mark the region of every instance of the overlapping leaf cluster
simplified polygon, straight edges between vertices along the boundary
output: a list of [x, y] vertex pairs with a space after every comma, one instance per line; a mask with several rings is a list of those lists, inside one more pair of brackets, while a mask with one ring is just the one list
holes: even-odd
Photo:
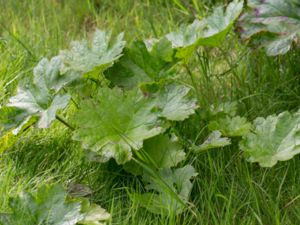
[[[181, 26], [179, 30], [170, 33], [161, 38], [144, 41], [138, 40], [126, 47], [121, 33], [114, 39], [111, 32], [96, 30], [91, 41], [76, 41], [71, 43], [70, 49], [61, 51], [58, 56], [49, 59], [42, 59], [34, 69], [32, 81], [18, 86], [16, 95], [10, 98], [7, 105], [0, 108], [0, 121], [3, 131], [17, 133], [34, 124], [39, 128], [48, 128], [56, 118], [72, 129], [73, 139], [80, 142], [91, 160], [102, 162], [114, 160], [126, 170], [138, 176], [142, 176], [147, 193], [133, 194], [140, 204], [155, 213], [170, 212], [177, 214], [183, 211], [188, 200], [192, 187], [192, 180], [197, 174], [193, 167], [185, 163], [186, 154], [180, 140], [173, 132], [173, 124], [182, 122], [194, 114], [199, 106], [192, 90], [177, 79], [177, 71], [174, 66], [186, 62], [198, 47], [218, 47], [225, 39], [226, 35], [242, 11], [243, 1], [234, 0], [225, 8], [217, 7], [210, 16], [201, 20], [195, 20], [192, 24]], [[291, 143], [297, 135], [296, 119], [282, 118], [278, 123], [280, 134], [275, 130], [273, 136], [279, 140], [276, 146], [265, 146], [264, 128], [277, 123], [273, 117], [256, 121], [254, 125], [255, 133], [251, 133], [252, 125], [243, 117], [238, 116], [235, 103], [224, 103], [218, 106], [207, 109], [207, 129], [212, 132], [200, 146], [189, 146], [197, 152], [206, 151], [213, 148], [223, 147], [231, 144], [230, 138], [243, 138], [241, 147], [253, 162], [259, 162], [263, 166], [272, 166], [279, 160], [285, 160], [298, 153], [297, 147]], [[20, 217], [28, 218], [28, 224], [45, 223], [46, 218], [50, 224], [101, 224], [91, 220], [96, 218], [101, 221], [100, 217], [95, 216], [92, 212], [101, 212], [98, 208], [82, 202], [68, 201], [62, 191], [54, 188], [55, 192], [46, 188], [34, 196], [26, 194], [11, 201], [12, 214], [6, 216], [6, 221], [17, 224]], [[77, 109], [71, 119], [72, 126], [57, 114], [67, 107], [71, 99]], [[24, 215], [18, 215], [18, 207], [25, 207]], [[293, 124], [285, 128], [286, 120]], [[91, 209], [83, 215], [83, 208]], [[264, 153], [256, 152], [261, 148]], [[53, 211], [48, 209], [55, 207]]]
[[110, 214], [98, 205], [94, 204], [90, 204], [88, 200], [84, 199], [76, 199], [68, 197], [66, 193], [61, 186], [57, 185], [52, 186], [41, 186], [35, 194], [25, 192], [20, 194], [19, 196], [10, 198], [9, 205], [11, 212], [0, 215], [0, 224], [3, 225], [24, 225], [22, 224], [31, 225], [41, 224], [50, 225], [73, 225], [77, 224], [98, 225], [105, 225], [106, 221], [110, 219]]

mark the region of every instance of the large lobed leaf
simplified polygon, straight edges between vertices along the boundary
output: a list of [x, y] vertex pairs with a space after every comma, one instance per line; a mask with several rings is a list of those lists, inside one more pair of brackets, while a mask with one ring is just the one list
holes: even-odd
[[16, 95], [10, 98], [7, 106], [0, 109], [3, 113], [1, 116], [1, 123], [6, 130], [24, 124], [33, 116], [37, 116], [38, 118], [37, 126], [40, 128], [47, 128], [55, 118], [57, 110], [66, 108], [71, 96], [67, 94], [59, 94], [58, 92], [74, 78], [61, 75], [60, 70], [62, 63], [59, 57], [55, 57], [50, 60], [43, 58], [34, 69], [34, 78], [32, 83], [27, 85], [19, 85]]
[[173, 65], [174, 61], [173, 56], [174, 51], [171, 44], [167, 39], [164, 38], [154, 43], [149, 49], [144, 42], [140, 41], [135, 41], [130, 48], [125, 48], [123, 57], [111, 68], [106, 72], [106, 77], [113, 82], [116, 86], [127, 88], [125, 89], [130, 89], [138, 85], [143, 82], [149, 82], [158, 81], [169, 76], [168, 69]]
[[135, 199], [141, 206], [146, 208], [150, 211], [157, 214], [169, 214], [171, 213], [176, 214], [180, 213], [184, 210], [185, 206], [188, 201], [191, 190], [193, 185], [191, 181], [193, 177], [197, 176], [195, 169], [191, 165], [187, 165], [184, 167], [173, 170], [167, 168], [159, 170], [158, 173], [163, 181], [163, 183], [153, 177], [149, 177], [145, 176], [145, 181], [147, 184], [146, 189], [154, 192], [153, 193], [139, 194], [134, 194]]
[[220, 131], [223, 136], [230, 137], [237, 137], [242, 136], [246, 134], [250, 131], [252, 125], [247, 120], [245, 117], [241, 117], [237, 115], [237, 102], [222, 102], [221, 104], [215, 105], [211, 105], [208, 109], [204, 109], [201, 114], [202, 118], [208, 122], [208, 129], [211, 131]]
[[250, 39], [254, 43], [265, 48], [268, 55], [272, 56], [284, 54], [290, 50], [293, 43], [297, 44], [300, 36], [300, 5], [298, 0], [270, 0], [266, 1], [258, 0], [249, 0], [248, 3], [250, 10], [242, 16], [240, 20], [241, 32], [241, 37], [246, 40]]
[[100, 223], [109, 219], [110, 215], [103, 209], [99, 205], [91, 204], [86, 200], [72, 199], [68, 199], [65, 192], [62, 187], [58, 185], [53, 186], [43, 186], [39, 188], [36, 194], [27, 193], [23, 193], [16, 197], [10, 198], [9, 205], [11, 212], [0, 216], [0, 224], [3, 225], [24, 225], [22, 224], [31, 225], [41, 224], [48, 225], [73, 225], [78, 224], [101, 225], [106, 223]]
[[278, 161], [283, 161], [291, 159], [295, 155], [300, 153], [300, 112], [292, 114], [286, 111], [276, 116], [276, 115], [269, 116], [266, 118], [257, 118], [254, 122], [254, 131], [245, 135], [240, 143], [240, 148], [244, 151], [246, 156], [250, 162], [258, 162], [261, 166], [266, 167], [271, 167], [275, 165]]
[[179, 31], [173, 32], [166, 35], [166, 37], [172, 44], [174, 48], [178, 50], [176, 56], [179, 58], [185, 58], [189, 56], [194, 50], [198, 46], [211, 46], [209, 47], [219, 46], [223, 42], [226, 35], [242, 11], [243, 5], [242, 1], [235, 0], [229, 4], [225, 10], [221, 7], [217, 7], [210, 16], [201, 20], [196, 19], [193, 23], [189, 25], [185, 25], [180, 27]]
[[182, 121], [186, 119], [191, 115], [194, 114], [196, 109], [198, 108], [196, 99], [192, 96], [190, 92], [190, 88], [182, 85], [178, 85], [174, 83], [169, 83], [161, 82], [159, 83], [148, 83], [141, 86], [141, 88], [145, 95], [150, 97], [155, 106], [157, 111], [161, 117], [165, 118], [172, 121]]
[[[179, 162], [183, 161], [186, 155], [182, 148], [184, 148], [180, 144], [175, 137], [171, 138], [166, 135], [162, 134], [148, 139], [144, 141], [143, 146], [143, 153], [144, 159], [147, 165], [151, 165], [155, 169], [169, 168], [177, 166]], [[142, 167], [135, 162], [131, 161], [124, 165], [125, 170], [135, 175], [143, 175], [144, 171]]]
[[73, 139], [83, 142], [83, 147], [97, 153], [100, 161], [104, 162], [114, 157], [118, 163], [122, 164], [131, 159], [132, 155], [131, 149], [140, 149], [143, 144], [143, 140], [155, 136], [163, 131], [162, 122], [152, 110], [153, 105], [148, 102], [146, 98], [144, 98], [140, 91], [136, 89], [125, 93], [120, 89], [116, 88], [112, 89], [106, 88], [102, 88], [94, 98], [84, 101], [75, 119], [79, 128], [74, 132]]
[[98, 156], [97, 160], [104, 162], [114, 157], [119, 164], [123, 164], [131, 159], [132, 155], [132, 149], [137, 150], [142, 148], [144, 140], [157, 135], [163, 132], [166, 125], [166, 120], [182, 120], [194, 113], [196, 106], [195, 99], [188, 95], [189, 90], [182, 86], [178, 86], [174, 84], [161, 87], [156, 91], [147, 94], [143, 93], [138, 89], [124, 92], [118, 88], [111, 89], [107, 88], [102, 88], [93, 99], [88, 99], [83, 102], [77, 116], [75, 118], [78, 127], [73, 136], [74, 140], [82, 141], [83, 147], [90, 150]]
[[103, 71], [109, 67], [120, 57], [126, 42], [123, 39], [124, 35], [123, 33], [119, 34], [115, 40], [111, 40], [111, 32], [107, 32], [102, 30], [97, 29], [94, 34], [93, 38], [90, 44], [85, 40], [83, 41], [76, 41], [72, 42], [70, 50], [64, 50], [60, 52], [60, 56], [64, 64], [64, 66], [62, 70], [64, 73], [68, 71], [73, 72], [76, 74], [86, 74], [87, 77], [97, 78]]
[[159, 135], [145, 141], [144, 144], [143, 148], [146, 153], [151, 159], [155, 165], [156, 168], [168, 168], [176, 166], [178, 163], [185, 159], [185, 153], [183, 150], [181, 145], [176, 140], [172, 140], [166, 135]]
[[214, 130], [200, 146], [194, 147], [194, 151], [197, 153], [209, 150], [210, 149], [223, 147], [227, 146], [231, 144], [231, 140], [229, 138], [223, 137], [222, 136], [221, 132], [217, 130]]
[[230, 137], [237, 137], [242, 136], [248, 133], [250, 130], [252, 126], [250, 122], [249, 123], [245, 117], [236, 116], [232, 117], [228, 116], [223, 116], [225, 117], [219, 117], [214, 120], [210, 121], [208, 125], [209, 130], [213, 131], [215, 130], [219, 130], [222, 134], [223, 136]]

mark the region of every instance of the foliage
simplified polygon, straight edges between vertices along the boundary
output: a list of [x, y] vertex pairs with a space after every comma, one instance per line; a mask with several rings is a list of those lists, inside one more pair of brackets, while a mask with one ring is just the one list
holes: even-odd
[[166, 35], [166, 38], [171, 42], [173, 47], [177, 50], [176, 57], [181, 58], [187, 58], [194, 50], [198, 46], [207, 46], [212, 47], [219, 46], [224, 40], [228, 32], [242, 11], [243, 5], [242, 1], [235, 0], [229, 4], [225, 10], [221, 7], [214, 8], [213, 14], [201, 20], [196, 19], [192, 24], [188, 25], [184, 25], [180, 27], [179, 31], [172, 32]]
[[71, 50], [64, 50], [60, 52], [60, 56], [64, 64], [62, 70], [65, 73], [69, 71], [74, 77], [74, 74], [85, 74], [85, 76], [93, 78], [97, 78], [102, 72], [113, 64], [121, 55], [123, 49], [125, 45], [125, 41], [123, 39], [124, 34], [122, 33], [117, 36], [116, 40], [112, 41], [111, 38], [111, 32], [107, 32], [102, 30], [97, 29], [94, 34], [93, 39], [91, 44], [89, 45], [87, 41], [75, 41], [71, 43]]
[[[220, 46], [242, 10], [243, 1], [233, 0], [226, 9], [218, 6], [210, 16], [201, 20], [196, 20], [190, 25], [182, 26], [179, 31], [172, 32], [160, 38], [148, 40], [136, 40], [126, 47], [122, 32], [115, 39], [111, 37], [111, 32], [96, 30], [91, 43], [87, 41], [73, 41], [69, 50], [64, 50], [50, 60], [43, 58], [33, 70], [33, 79], [17, 87], [17, 94], [9, 99], [9, 103], [0, 109], [0, 122], [5, 140], [9, 135], [23, 131], [34, 123], [40, 128], [47, 128], [56, 119], [71, 128], [73, 140], [81, 142], [82, 146], [86, 150], [89, 159], [103, 163], [113, 159], [127, 171], [141, 177], [145, 189], [133, 195], [139, 204], [154, 213], [161, 214], [165, 213], [176, 214], [182, 213], [186, 208], [193, 185], [192, 179], [198, 175], [193, 166], [186, 162], [192, 154], [230, 145], [232, 140], [227, 137], [244, 137], [240, 145], [251, 162], [258, 162], [263, 166], [272, 166], [279, 160], [287, 160], [297, 153], [298, 114], [292, 115], [287, 112], [276, 116], [255, 120], [254, 126], [244, 117], [238, 115], [238, 106], [236, 102], [225, 102], [198, 110], [199, 96], [191, 90], [199, 90], [193, 81], [194, 89], [180, 79], [188, 69], [187, 60], [199, 46], [206, 47]], [[12, 213], [5, 215], [5, 223], [19, 224], [21, 220], [27, 224], [98, 224], [109, 219], [109, 214], [101, 208], [84, 200], [67, 198], [65, 192], [59, 187], [43, 187], [34, 195], [27, 193], [11, 200], [10, 206]], [[196, 146], [177, 130], [179, 126], [191, 125], [192, 121], [183, 122], [193, 116], [205, 124], [204, 129], [212, 132], [201, 145]], [[72, 116], [74, 126], [70, 126], [68, 120], [58, 116], [58, 111], [66, 108], [71, 99], [75, 106], [69, 112]], [[266, 129], [273, 126], [280, 127], [272, 133]], [[201, 135], [202, 129], [196, 139]]]
[[237, 137], [242, 136], [246, 134], [250, 131], [251, 127], [251, 123], [247, 121], [246, 117], [241, 117], [237, 115], [237, 112], [238, 106], [236, 102], [223, 102], [223, 103], [216, 105], [211, 105], [209, 109], [207, 110], [203, 110], [202, 115], [203, 119], [205, 119], [208, 123], [208, 128], [210, 131], [214, 131], [218, 130], [223, 136], [230, 137]]
[[161, 185], [152, 177], [146, 176], [145, 181], [147, 184], [146, 188], [153, 191], [153, 193], [139, 194], [135, 194], [134, 196], [141, 205], [149, 210], [154, 213], [161, 214], [165, 213], [169, 214], [172, 213], [176, 214], [181, 213], [184, 209], [184, 202], [188, 201], [188, 200], [192, 187], [191, 179], [197, 175], [194, 168], [190, 165], [186, 165], [185, 167], [173, 170], [169, 169], [163, 169], [159, 170], [159, 175], [166, 184], [169, 189], [173, 192], [179, 195], [179, 199], [174, 197], [167, 192], [170, 190], [166, 190], [163, 185]]
[[291, 0], [269, 0], [267, 1], [251, 0], [248, 1], [249, 11], [242, 16], [240, 20], [241, 32], [241, 37], [246, 40], [250, 39], [250, 41], [257, 45], [264, 47], [268, 55], [272, 56], [285, 54], [290, 50], [293, 44], [298, 44], [300, 35], [300, 8], [299, 1]]
[[254, 122], [255, 128], [253, 132], [246, 134], [243, 138], [243, 140], [240, 144], [241, 149], [245, 152], [245, 154], [250, 162], [258, 162], [261, 166], [266, 167], [271, 167], [275, 165], [278, 161], [283, 161], [291, 159], [295, 155], [300, 153], [299, 143], [300, 117], [300, 112], [295, 113], [293, 114], [286, 111], [277, 115], [272, 115], [265, 118], [257, 118]]
[[176, 121], [182, 121], [186, 119], [191, 115], [195, 113], [195, 111], [198, 107], [195, 99], [190, 93], [190, 88], [182, 85], [177, 85], [173, 83], [149, 83], [141, 87], [141, 88], [145, 95], [150, 97], [158, 112], [160, 117], [163, 117], [169, 120]]
[[251, 127], [251, 123], [247, 122], [247, 119], [243, 117], [238, 116], [232, 117], [227, 116], [223, 117], [220, 117], [215, 120], [210, 121], [208, 125], [208, 127], [211, 131], [218, 130], [222, 133], [222, 135], [229, 137], [235, 137], [242, 136], [246, 134], [250, 131]]
[[210, 149], [223, 147], [231, 144], [231, 142], [229, 138], [223, 137], [222, 136], [221, 132], [217, 130], [214, 130], [201, 145], [194, 148], [194, 151], [197, 153], [209, 150]]
[[64, 85], [68, 84], [73, 79], [60, 75], [60, 68], [62, 63], [59, 57], [54, 57], [49, 62], [46, 58], [42, 59], [34, 69], [34, 75], [33, 82], [26, 85], [20, 85], [17, 90], [17, 95], [10, 98], [8, 106], [0, 109], [6, 113], [2, 115], [1, 123], [5, 125], [3, 126], [7, 129], [24, 124], [24, 121], [28, 121], [31, 117], [36, 116], [39, 118], [37, 122], [37, 127], [42, 128], [47, 128], [55, 118], [56, 112], [60, 109], [64, 109], [67, 105], [70, 99], [70, 94], [60, 94], [58, 93]]
[[154, 136], [163, 132], [164, 128], [164, 123], [158, 116], [156, 112], [152, 112], [153, 104], [149, 103], [139, 90], [134, 90], [123, 93], [122, 89], [116, 88], [112, 89], [106, 88], [101, 88], [94, 99], [90, 99], [83, 101], [80, 109], [75, 119], [78, 127], [74, 132], [73, 139], [83, 142], [83, 147], [91, 150], [97, 154], [100, 161], [104, 162], [108, 160], [113, 156], [119, 164], [123, 164], [132, 158], [132, 149], [139, 150], [143, 144], [143, 140]]
[[151, 48], [147, 48], [146, 44], [142, 41], [136, 41], [129, 47], [124, 49], [124, 56], [110, 69], [106, 73], [106, 77], [111, 80], [114, 85], [128, 89], [138, 86], [141, 82], [151, 82], [158, 81], [172, 75], [173, 74], [167, 70], [174, 64], [174, 51], [172, 48], [171, 42], [164, 38], [163, 38], [152, 45]]
[[[184, 160], [186, 155], [182, 148], [183, 148], [178, 141], [174, 136], [171, 138], [164, 134], [163, 136], [162, 134], [148, 139], [144, 141], [143, 146], [142, 152], [140, 153], [143, 157], [143, 159], [147, 164], [151, 166], [155, 169], [169, 168], [177, 166], [180, 162]], [[136, 175], [141, 175], [148, 173], [138, 163], [131, 161], [124, 165], [125, 170]]]
[[32, 225], [40, 224], [55, 225], [69, 225], [82, 224], [97, 225], [106, 224], [102, 222], [110, 218], [109, 214], [103, 209], [97, 205], [93, 204], [91, 205], [87, 200], [75, 199], [68, 199], [66, 193], [59, 184], [53, 186], [41, 186], [35, 194], [27, 193], [23, 193], [16, 197], [10, 199], [9, 205], [11, 210], [11, 212], [0, 217], [0, 224], [7, 225], [19, 225], [23, 224]]

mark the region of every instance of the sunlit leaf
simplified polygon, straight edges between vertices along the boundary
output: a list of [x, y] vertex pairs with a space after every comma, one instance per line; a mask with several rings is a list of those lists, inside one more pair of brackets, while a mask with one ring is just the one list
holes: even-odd
[[162, 121], [158, 117], [157, 113], [152, 110], [154, 104], [149, 103], [148, 99], [144, 97], [140, 91], [136, 89], [125, 93], [121, 90], [117, 88], [112, 89], [106, 88], [102, 88], [94, 98], [86, 100], [82, 103], [81, 108], [75, 118], [78, 127], [73, 136], [73, 139], [82, 142], [84, 148], [88, 149], [97, 154], [100, 161], [104, 162], [114, 157], [118, 163], [122, 164], [130, 160], [132, 156], [132, 149], [139, 150], [143, 145], [143, 140], [154, 136], [160, 133], [164, 130]]
[[67, 197], [66, 193], [60, 185], [53, 185], [51, 186], [41, 186], [35, 194], [24, 192], [17, 196], [9, 199], [9, 205], [11, 212], [7, 213], [3, 216], [0, 216], [0, 224], [3, 225], [35, 225], [39, 224], [48, 225], [73, 225], [77, 224], [96, 225], [104, 225], [106, 220], [110, 219], [110, 215], [103, 209], [99, 205], [91, 204], [85, 199], [72, 199]]
[[78, 222], [78, 224], [89, 225], [106, 225], [106, 221], [110, 219], [111, 219], [111, 215], [104, 209], [102, 208], [98, 205], [94, 204], [90, 204], [90, 202], [86, 199], [82, 201], [81, 212], [83, 215], [84, 216], [83, 219]]
[[11, 97], [7, 106], [14, 107], [22, 110], [27, 113], [27, 117], [30, 116], [36, 115], [40, 118], [37, 123], [37, 127], [41, 128], [45, 128], [49, 127], [51, 123], [55, 118], [57, 110], [63, 109], [67, 106], [70, 99], [70, 95], [66, 94], [62, 95], [58, 94], [54, 95], [50, 94], [47, 90], [40, 89], [40, 87], [33, 85], [26, 87], [20, 87], [18, 88], [16, 96]]
[[257, 118], [254, 122], [254, 128], [253, 132], [246, 134], [240, 144], [241, 149], [244, 151], [246, 156], [250, 162], [258, 162], [261, 166], [266, 167], [271, 167], [275, 165], [278, 161], [283, 161], [291, 159], [295, 155], [300, 153], [300, 112], [295, 113], [293, 114], [286, 111], [278, 115], [272, 115], [265, 118]]
[[223, 42], [226, 35], [242, 11], [243, 5], [242, 1], [235, 0], [229, 4], [225, 10], [221, 7], [214, 8], [213, 14], [202, 20], [196, 19], [192, 24], [188, 25], [184, 25], [180, 27], [179, 31], [174, 32], [170, 33], [166, 36], [168, 40], [172, 42], [173, 47], [177, 50], [176, 56], [179, 58], [186, 58], [191, 55], [194, 50], [197, 46], [219, 46]]
[[111, 36], [111, 32], [107, 32], [102, 30], [97, 29], [94, 34], [93, 39], [90, 44], [86, 40], [82, 41], [75, 41], [71, 43], [70, 50], [64, 50], [60, 52], [60, 56], [64, 64], [62, 71], [63, 73], [70, 72], [79, 73], [91, 78], [98, 78], [104, 70], [111, 66], [121, 55], [126, 42], [123, 39], [124, 33], [119, 34], [115, 40], [112, 40]]
[[231, 144], [231, 142], [229, 138], [223, 137], [220, 131], [213, 131], [204, 142], [200, 146], [196, 146], [194, 149], [195, 152], [200, 152], [205, 151], [210, 149], [223, 147]]
[[222, 134], [224, 136], [229, 137], [233, 137], [242, 136], [246, 134], [250, 131], [252, 125], [248, 122], [246, 118], [238, 116], [233, 117], [225, 116], [226, 117], [222, 117], [216, 118], [216, 119], [209, 122], [208, 127], [210, 131], [219, 130]]
[[148, 96], [152, 98], [157, 110], [161, 117], [163, 117], [169, 120], [180, 121], [187, 119], [191, 115], [195, 113], [195, 111], [198, 107], [196, 103], [198, 101], [190, 94], [190, 88], [182, 85], [178, 85], [174, 83], [165, 84], [163, 83], [151, 83], [145, 84], [142, 88], [143, 92]]

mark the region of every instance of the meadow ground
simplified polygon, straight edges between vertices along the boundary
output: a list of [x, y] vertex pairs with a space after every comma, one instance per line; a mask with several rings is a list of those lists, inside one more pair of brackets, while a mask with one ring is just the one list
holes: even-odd
[[[299, 224], [300, 218], [300, 171], [299, 156], [287, 162], [281, 162], [269, 170], [247, 162], [236, 144], [221, 150], [213, 150], [200, 155], [189, 154], [188, 160], [193, 164], [199, 174], [194, 181], [190, 208], [180, 215], [153, 215], [138, 205], [131, 193], [139, 192], [143, 188], [139, 178], [128, 174], [112, 161], [106, 164], [101, 164], [87, 161], [80, 144], [73, 141], [67, 129], [56, 121], [48, 131], [32, 130], [21, 138], [12, 146], [1, 153], [0, 158], [0, 212], [5, 212], [7, 208], [8, 198], [24, 190], [34, 190], [42, 184], [61, 183], [66, 187], [73, 182], [87, 185], [93, 190], [90, 199], [107, 209], [112, 215], [111, 224], [175, 224], [185, 225], [204, 224], [232, 225], [249, 224], [277, 225]], [[53, 57], [61, 49], [67, 48], [70, 41], [87, 37], [95, 28], [110, 29], [115, 33], [125, 31], [125, 38], [129, 44], [136, 39], [157, 37], [177, 28], [180, 24], [192, 21], [195, 16], [201, 17], [211, 10], [211, 6], [221, 2], [207, 1], [191, 1], [190, 5], [180, 4], [179, 0], [112, 1], [108, 0], [27, 0], [23, 1], [7, 0], [0, 0], [0, 100], [3, 105], [14, 91], [17, 81], [32, 76], [32, 69], [42, 57]], [[181, 72], [182, 82], [192, 84], [188, 72], [193, 74], [195, 86], [201, 110], [211, 105], [226, 101], [237, 101], [241, 104], [238, 112], [251, 120], [258, 116], [264, 116], [286, 110], [296, 110], [300, 101], [299, 55], [292, 51], [283, 57], [272, 58], [259, 51], [252, 51], [239, 41], [233, 31], [221, 48], [202, 51], [195, 55], [188, 66], [189, 70]], [[188, 140], [206, 138], [205, 125], [194, 117], [176, 129]]]

